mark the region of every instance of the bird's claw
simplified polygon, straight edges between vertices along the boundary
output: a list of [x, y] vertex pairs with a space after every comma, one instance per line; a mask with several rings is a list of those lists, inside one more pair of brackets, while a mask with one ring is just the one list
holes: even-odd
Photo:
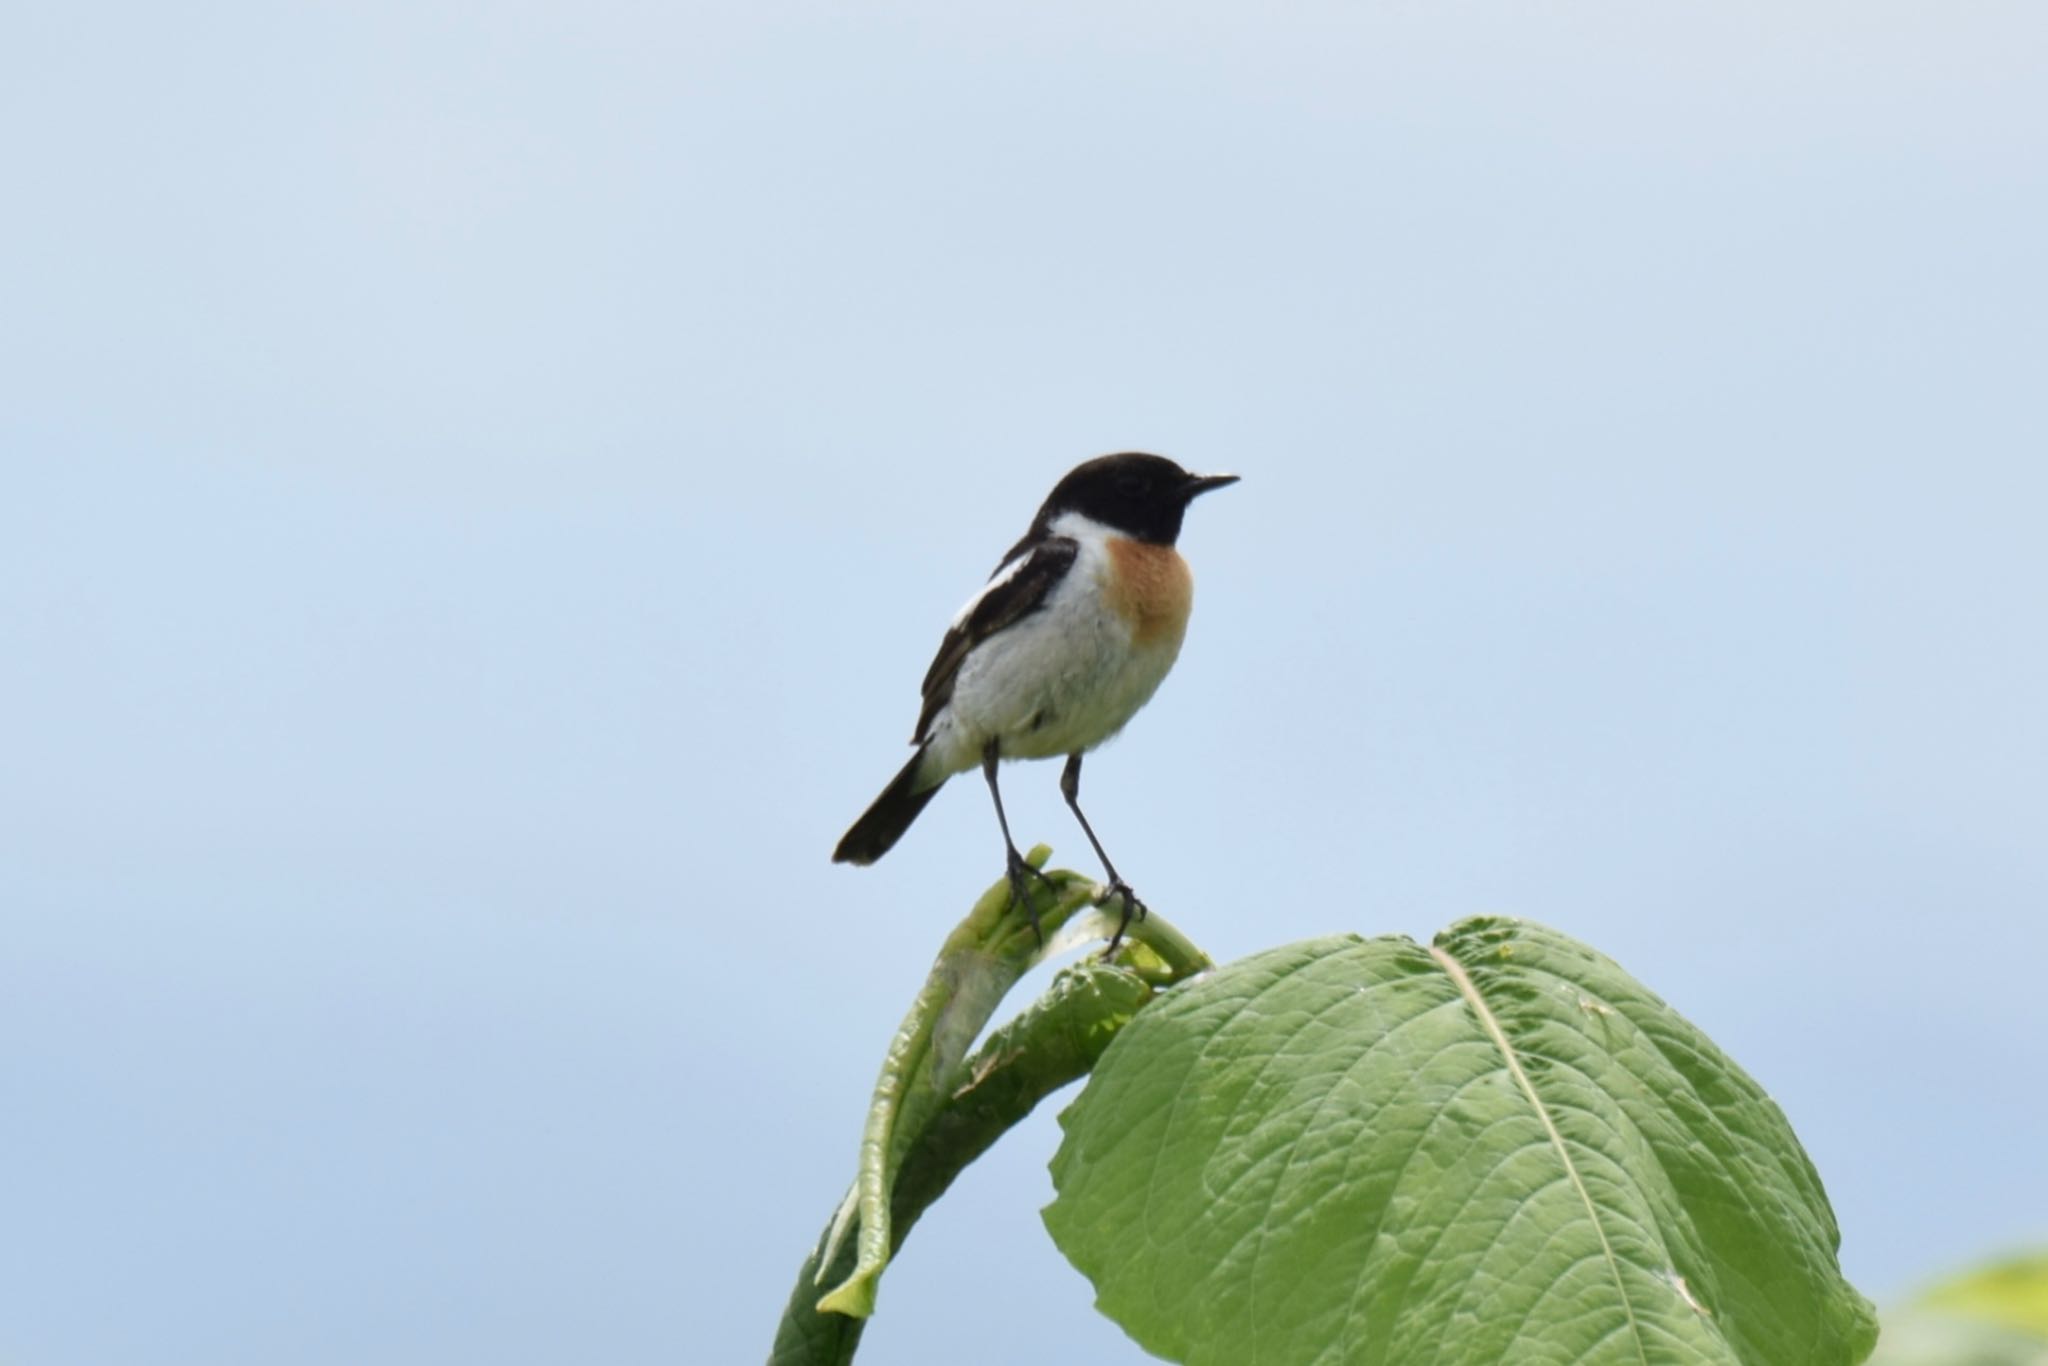
[[1120, 944], [1125, 931], [1134, 917], [1142, 922], [1148, 913], [1145, 903], [1138, 898], [1133, 888], [1120, 878], [1113, 878], [1097, 905], [1106, 906], [1114, 900], [1121, 899], [1123, 903], [1122, 915], [1105, 951], [1105, 959], [1113, 956]]
[[1026, 877], [1036, 877], [1057, 899], [1059, 888], [1044, 871], [1034, 866], [1012, 848], [1007, 857], [1006, 875], [1011, 891], [1013, 907], [1023, 909], [1027, 914], [1037, 942], [1042, 948], [1044, 940], [1037, 909], [1027, 890]]

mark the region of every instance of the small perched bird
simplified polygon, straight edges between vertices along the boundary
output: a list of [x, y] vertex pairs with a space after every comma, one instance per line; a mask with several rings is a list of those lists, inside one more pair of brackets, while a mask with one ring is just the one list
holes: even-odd
[[1205, 492], [1237, 482], [1237, 475], [1194, 475], [1160, 455], [1121, 453], [1088, 460], [1059, 480], [1024, 536], [1004, 557], [985, 585], [955, 616], [922, 683], [923, 704], [913, 737], [916, 753], [838, 843], [833, 861], [869, 865], [887, 853], [948, 778], [980, 765], [990, 790], [1006, 846], [1006, 875], [1016, 904], [1029, 908], [1026, 876], [1045, 877], [1024, 860], [1010, 835], [997, 780], [999, 760], [1067, 756], [1060, 789], [1108, 874], [1108, 899], [1120, 898], [1124, 906], [1112, 948], [1143, 904], [1113, 866], [1077, 802], [1083, 755], [1117, 734], [1158, 688], [1180, 651], [1192, 602], [1192, 575], [1175, 546], [1188, 503]]

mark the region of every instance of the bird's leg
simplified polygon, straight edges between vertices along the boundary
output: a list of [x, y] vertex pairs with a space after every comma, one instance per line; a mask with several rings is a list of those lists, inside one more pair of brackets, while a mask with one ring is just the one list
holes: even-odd
[[1058, 898], [1058, 888], [1042, 870], [1034, 867], [1018, 852], [1009, 831], [998, 784], [999, 740], [991, 739], [982, 750], [982, 768], [993, 799], [1006, 848], [1006, 877], [1010, 886], [1014, 903], [1026, 911], [1036, 938], [1042, 947], [1044, 941], [1037, 911], [1026, 890], [1026, 877], [1035, 877]]
[[1077, 751], [1069, 755], [1060, 780], [1061, 791], [1108, 874], [1109, 889], [1105, 901], [1121, 897], [1123, 904], [1122, 915], [1117, 929], [1111, 938], [1107, 953], [1113, 954], [1133, 916], [1143, 920], [1147, 907], [1116, 871], [1078, 803], [1079, 783], [1083, 754]]

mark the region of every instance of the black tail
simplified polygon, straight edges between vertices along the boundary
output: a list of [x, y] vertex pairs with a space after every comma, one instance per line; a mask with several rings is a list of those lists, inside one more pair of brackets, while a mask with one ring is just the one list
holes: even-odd
[[833, 853], [833, 861], [865, 865], [873, 863], [889, 851], [943, 785], [943, 780], [921, 791], [916, 788], [924, 751], [920, 749], [859, 818], [841, 840]]

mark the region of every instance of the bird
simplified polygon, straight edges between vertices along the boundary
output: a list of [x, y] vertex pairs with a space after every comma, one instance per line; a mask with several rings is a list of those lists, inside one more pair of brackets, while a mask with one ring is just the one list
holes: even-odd
[[1237, 474], [1196, 475], [1160, 455], [1125, 451], [1084, 461], [1057, 482], [1022, 537], [952, 620], [922, 681], [922, 705], [912, 738], [916, 752], [838, 842], [833, 861], [868, 866], [887, 854], [948, 779], [979, 766], [988, 785], [1005, 846], [1005, 873], [1014, 903], [1037, 920], [1025, 879], [1050, 880], [1021, 856], [1010, 833], [997, 777], [1001, 761], [1066, 757], [1059, 788], [1108, 876], [1102, 903], [1120, 899], [1123, 911], [1109, 951], [1146, 906], [1116, 870], [1078, 802], [1083, 756], [1118, 734], [1154, 694], [1180, 653], [1192, 603], [1192, 573], [1176, 547], [1187, 508], [1196, 497], [1239, 481]]

